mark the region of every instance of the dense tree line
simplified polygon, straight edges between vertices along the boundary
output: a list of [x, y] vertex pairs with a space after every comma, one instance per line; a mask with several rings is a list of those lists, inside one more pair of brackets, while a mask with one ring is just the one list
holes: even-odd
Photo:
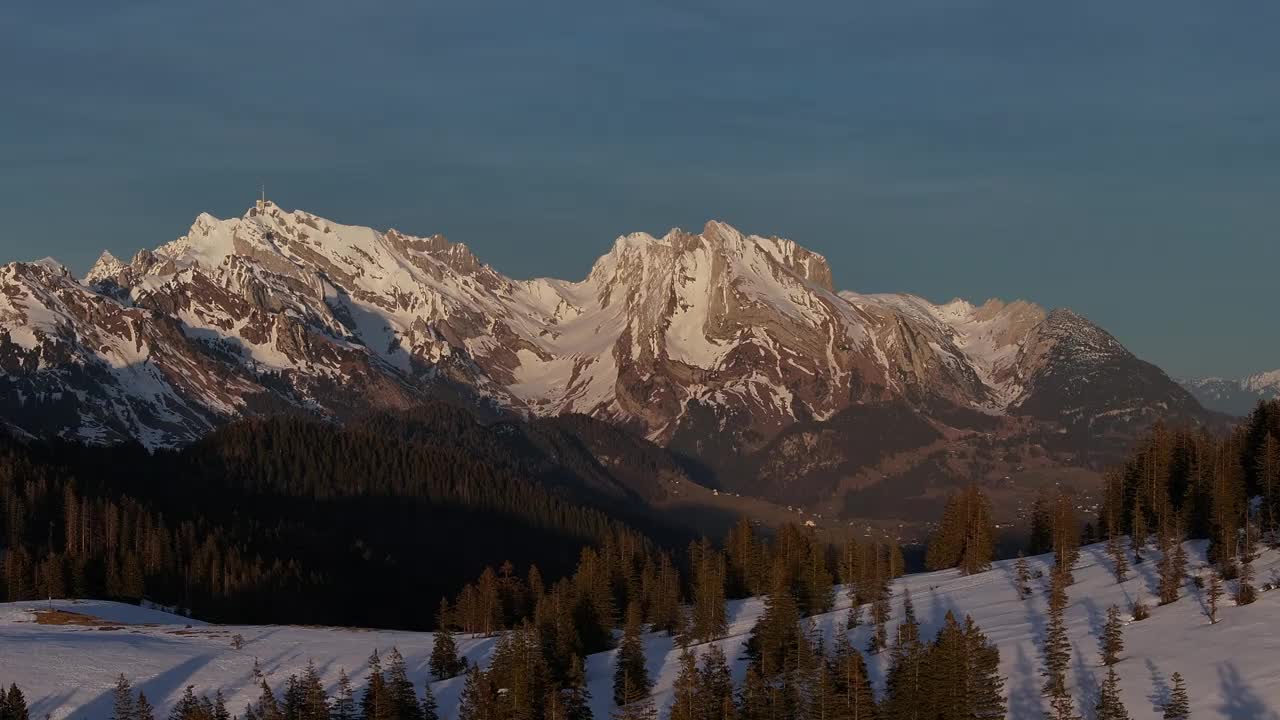
[[937, 531], [930, 541], [926, 555], [926, 569], [939, 570], [949, 568], [960, 568], [968, 575], [989, 569], [995, 553], [996, 528], [992, 517], [990, 503], [982, 492], [973, 484], [950, 497], [946, 505]]
[[[182, 450], [151, 454], [136, 446], [91, 448], [70, 444], [24, 444], [0, 435], [0, 601], [66, 596], [95, 597], [133, 601], [145, 598], [216, 621], [320, 623], [425, 629], [433, 625], [435, 614], [421, 605], [454, 590], [483, 563], [505, 556], [526, 567], [536, 562], [556, 578], [571, 571], [579, 548], [613, 538], [637, 547], [650, 541], [583, 499], [600, 495], [590, 488], [573, 491], [563, 468], [560, 486], [527, 478], [479, 445], [407, 442], [392, 434], [298, 419], [278, 418], [235, 423]], [[371, 596], [364, 590], [372, 585], [383, 590]]]
[[1128, 460], [1107, 475], [1099, 526], [1103, 536], [1130, 535], [1132, 548], [1139, 559], [1147, 543], [1153, 539], [1162, 549], [1174, 547], [1185, 538], [1208, 538], [1210, 558], [1228, 578], [1251, 571], [1250, 562], [1259, 540], [1276, 543], [1280, 508], [1280, 401], [1261, 402], [1248, 418], [1224, 436], [1215, 436], [1202, 429], [1172, 429], [1158, 424], [1138, 445]]

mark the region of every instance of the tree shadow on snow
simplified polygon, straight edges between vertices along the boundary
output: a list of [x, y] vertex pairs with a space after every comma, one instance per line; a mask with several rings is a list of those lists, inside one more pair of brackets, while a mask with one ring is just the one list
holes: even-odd
[[1022, 644], [1018, 644], [1016, 674], [1019, 679], [1016, 685], [1009, 688], [1008, 707], [1010, 718], [1034, 718], [1043, 716], [1040, 690], [1034, 679], [1038, 676], [1036, 667], [1025, 651]]
[[1234, 663], [1226, 662], [1217, 666], [1223, 704], [1218, 708], [1224, 716], [1232, 720], [1280, 720], [1280, 716], [1265, 703], [1244, 681]]
[[1148, 695], [1148, 699], [1152, 704], [1152, 710], [1161, 714], [1169, 700], [1171, 690], [1167, 680], [1154, 661], [1149, 658], [1145, 660], [1145, 664], [1150, 674], [1152, 685], [1152, 692]]

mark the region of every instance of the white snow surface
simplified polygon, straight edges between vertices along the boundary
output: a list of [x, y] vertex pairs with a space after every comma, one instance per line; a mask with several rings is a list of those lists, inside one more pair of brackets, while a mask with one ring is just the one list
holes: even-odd
[[[209, 694], [220, 688], [237, 714], [255, 695], [250, 674], [256, 657], [276, 689], [313, 659], [331, 692], [343, 667], [362, 686], [373, 648], [385, 657], [394, 645], [403, 653], [415, 682], [424, 682], [433, 635], [426, 633], [312, 627], [207, 625], [159, 611], [100, 601], [55, 601], [54, 606], [123, 624], [114, 629], [34, 624], [33, 613], [48, 602], [0, 604], [0, 682], [16, 682], [26, 692], [34, 717], [107, 717], [114, 678], [124, 671], [163, 714], [189, 684]], [[1105, 674], [1097, 653], [1097, 636], [1111, 603], [1127, 609], [1140, 597], [1151, 607], [1151, 618], [1124, 627], [1125, 651], [1118, 667], [1126, 705], [1133, 719], [1158, 718], [1174, 671], [1184, 675], [1196, 719], [1280, 720], [1280, 634], [1272, 630], [1280, 610], [1280, 591], [1264, 592], [1255, 604], [1236, 608], [1228, 597], [1222, 601], [1217, 625], [1210, 625], [1204, 613], [1204, 594], [1188, 582], [1179, 601], [1161, 608], [1155, 605], [1157, 551], [1149, 550], [1124, 584], [1116, 584], [1102, 544], [1083, 548], [1066, 615], [1073, 651], [1069, 681], [1079, 712], [1090, 718], [1095, 694]], [[1013, 561], [1000, 561], [988, 572], [966, 577], [953, 570], [908, 576], [894, 583], [894, 623], [901, 619], [903, 591], [910, 590], [924, 635], [933, 636], [948, 610], [970, 614], [1000, 650], [1011, 720], [1042, 717], [1040, 640], [1046, 617], [1045, 579], [1033, 581], [1037, 591], [1031, 599], [1020, 601], [1013, 587]], [[679, 651], [665, 635], [651, 634], [644, 641], [657, 704], [665, 718], [678, 665]], [[742, 644], [763, 607], [760, 599], [730, 602], [730, 632], [720, 643], [740, 682], [746, 670]], [[595, 718], [609, 718], [614, 651], [588, 657], [587, 670]], [[432, 683], [444, 717], [454, 717], [463, 677]], [[471, 660], [486, 663], [497, 639], [458, 636], [459, 648]], [[1259, 584], [1273, 581], [1280, 568], [1280, 552], [1265, 551], [1255, 564]], [[814, 619], [830, 639], [848, 610], [842, 593], [834, 611]], [[1205, 573], [1202, 541], [1188, 543], [1193, 575]], [[868, 666], [879, 691], [888, 654], [868, 657]], [[856, 647], [865, 647], [870, 629], [865, 625], [852, 632]], [[1049, 568], [1049, 555], [1030, 559], [1033, 570]], [[243, 650], [230, 647], [235, 633], [244, 636]]]

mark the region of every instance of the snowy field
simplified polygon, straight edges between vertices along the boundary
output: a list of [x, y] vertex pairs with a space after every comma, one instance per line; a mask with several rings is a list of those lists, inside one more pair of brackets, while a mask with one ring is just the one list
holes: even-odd
[[[108, 718], [114, 679], [123, 671], [163, 713], [188, 684], [210, 694], [221, 687], [233, 713], [240, 713], [256, 692], [250, 685], [256, 658], [276, 689], [313, 659], [332, 693], [342, 667], [362, 686], [368, 656], [376, 647], [384, 659], [394, 645], [405, 656], [415, 683], [424, 681], [432, 634], [315, 627], [209, 625], [159, 611], [100, 601], [53, 601], [52, 607], [101, 620], [91, 625], [36, 624], [36, 612], [50, 608], [47, 602], [0, 604], [0, 683], [17, 682], [27, 694], [32, 718]], [[1224, 597], [1216, 626], [1207, 623], [1203, 593], [1188, 583], [1179, 602], [1156, 608], [1156, 553], [1152, 550], [1124, 584], [1115, 583], [1102, 544], [1083, 548], [1066, 615], [1074, 650], [1070, 681], [1078, 708], [1087, 719], [1103, 677], [1096, 642], [1109, 605], [1118, 603], [1125, 612], [1138, 597], [1151, 606], [1151, 618], [1125, 627], [1125, 652], [1119, 666], [1125, 704], [1135, 720], [1157, 717], [1174, 671], [1185, 676], [1195, 719], [1280, 720], [1280, 633], [1273, 628], [1280, 617], [1280, 590], [1262, 593], [1257, 603], [1241, 608]], [[907, 576], [894, 584], [894, 621], [901, 615], [902, 588], [910, 589], [924, 635], [932, 638], [947, 611], [971, 614], [1000, 650], [1011, 719], [1042, 718], [1039, 642], [1046, 618], [1045, 579], [1035, 581], [1037, 592], [1029, 601], [1017, 599], [1012, 561], [1003, 561], [987, 573], [966, 577], [950, 571]], [[664, 635], [646, 637], [646, 652], [659, 706], [665, 716], [678, 666], [678, 648]], [[745, 672], [742, 643], [762, 609], [761, 601], [755, 599], [730, 603], [731, 634], [720, 643], [740, 680]], [[595, 717], [604, 720], [610, 714], [613, 652], [590, 656], [587, 669]], [[444, 716], [453, 717], [463, 677], [432, 684]], [[460, 651], [484, 665], [496, 639], [457, 636]], [[1280, 576], [1280, 553], [1267, 550], [1255, 564], [1258, 586]], [[848, 601], [841, 596], [834, 612], [815, 619], [829, 637], [846, 614]], [[1203, 572], [1203, 542], [1188, 543], [1192, 574]], [[880, 688], [887, 655], [867, 658], [873, 679]], [[870, 629], [864, 626], [854, 632], [854, 645], [864, 649]], [[1048, 569], [1049, 556], [1031, 558], [1032, 569]], [[231, 647], [237, 633], [244, 639], [241, 650]]]

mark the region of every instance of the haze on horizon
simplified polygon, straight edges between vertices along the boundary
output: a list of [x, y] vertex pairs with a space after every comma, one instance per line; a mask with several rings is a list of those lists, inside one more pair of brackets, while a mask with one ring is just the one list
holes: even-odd
[[618, 6], [584, 2], [368, 3], [313, 2], [185, 4], [138, 2], [121, 8], [77, 0], [56, 4], [18, 0], [0, 29], [0, 76], [9, 101], [0, 118], [0, 262], [55, 256], [82, 272], [104, 248], [122, 257], [180, 236], [201, 210], [223, 217], [243, 213], [264, 181], [272, 200], [344, 222], [448, 235], [508, 275], [580, 278], [617, 235], [724, 219], [745, 232], [783, 235], [828, 256], [840, 289], [913, 292], [932, 299], [1001, 297], [1074, 308], [1108, 329], [1137, 354], [1176, 375], [1239, 375], [1280, 367], [1280, 335], [1274, 332], [1280, 241], [1275, 201], [1280, 194], [1280, 54], [1273, 49], [1280, 5], [1260, 2], [1002, 3], [968, 0], [866, 2], [654, 1]]

